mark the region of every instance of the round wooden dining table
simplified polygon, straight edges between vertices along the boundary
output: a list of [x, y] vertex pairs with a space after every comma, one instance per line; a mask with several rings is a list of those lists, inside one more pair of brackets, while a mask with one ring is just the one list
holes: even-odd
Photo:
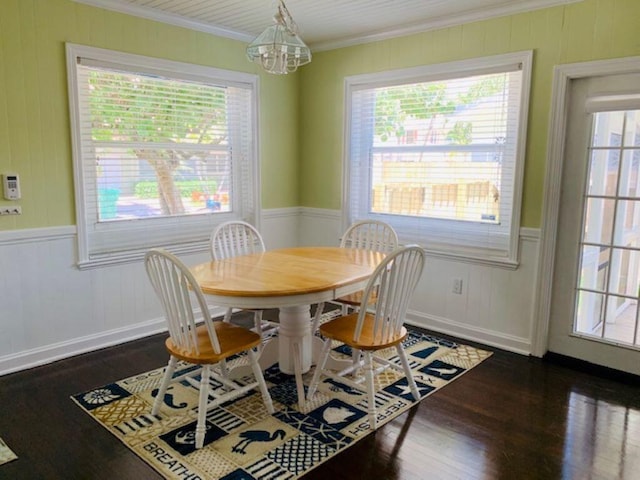
[[[279, 328], [278, 335], [266, 343], [260, 354], [260, 364], [264, 369], [278, 362], [282, 373], [295, 374], [299, 407], [304, 406], [304, 391], [302, 383], [302, 374], [307, 372], [318, 357], [323, 341], [312, 335], [310, 305], [329, 301], [362, 290], [376, 267], [385, 258], [383, 253], [357, 249], [334, 247], [299, 247], [273, 250], [202, 263], [189, 268], [202, 290], [217, 306], [250, 309], [279, 308]], [[337, 368], [341, 366], [334, 360]]]

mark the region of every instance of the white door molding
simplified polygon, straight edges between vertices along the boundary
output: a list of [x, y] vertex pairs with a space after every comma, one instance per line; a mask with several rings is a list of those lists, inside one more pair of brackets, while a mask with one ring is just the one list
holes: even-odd
[[640, 73], [640, 56], [616, 59], [559, 65], [554, 68], [550, 117], [548, 133], [547, 162], [544, 185], [542, 226], [536, 290], [536, 297], [534, 305], [535, 332], [532, 353], [537, 356], [543, 356], [547, 351], [553, 280], [558, 222], [560, 206], [560, 196], [568, 115], [568, 94], [571, 81], [577, 79], [605, 75]]

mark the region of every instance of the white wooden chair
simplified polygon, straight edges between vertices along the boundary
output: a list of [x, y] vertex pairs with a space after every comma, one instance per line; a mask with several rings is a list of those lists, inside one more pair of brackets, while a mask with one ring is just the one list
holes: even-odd
[[[397, 234], [393, 228], [388, 224], [384, 222], [376, 220], [361, 220], [350, 225], [342, 236], [340, 243], [340, 247], [345, 248], [356, 248], [389, 253], [397, 248], [399, 242]], [[361, 304], [362, 292], [357, 292], [353, 294], [338, 298], [334, 302], [340, 304], [342, 308], [342, 314], [346, 315], [350, 309], [355, 309]], [[312, 325], [312, 332], [316, 332], [324, 309], [324, 304], [320, 302], [317, 306]], [[354, 351], [354, 359], [357, 355]]]
[[[265, 245], [261, 235], [256, 228], [246, 222], [234, 220], [222, 223], [215, 228], [212, 233], [210, 239], [210, 247], [211, 255], [214, 260], [220, 260], [246, 254], [265, 252]], [[262, 319], [263, 311], [259, 310], [252, 310], [254, 315], [254, 327], [256, 332], [262, 337], [264, 336]], [[228, 308], [224, 316], [224, 322], [229, 322], [234, 308]]]
[[[152, 408], [152, 415], [158, 415], [166, 390], [171, 383], [186, 381], [199, 389], [198, 419], [195, 434], [195, 448], [202, 448], [206, 431], [206, 412], [213, 408], [258, 387], [262, 395], [266, 409], [271, 415], [274, 411], [273, 404], [257, 359], [256, 348], [262, 343], [259, 335], [245, 328], [228, 323], [212, 320], [203, 293], [188, 269], [179, 259], [170, 253], [159, 249], [152, 249], [145, 255], [145, 266], [150, 281], [162, 304], [168, 326], [169, 336], [165, 343], [170, 357], [163, 379]], [[220, 373], [213, 367], [223, 362], [231, 356], [246, 351], [255, 377], [255, 382], [241, 384], [228, 378], [226, 374]], [[178, 359], [202, 367], [174, 377]], [[222, 388], [213, 387], [210, 382], [212, 378], [216, 381]], [[201, 378], [199, 383], [195, 378], [198, 374]], [[202, 319], [202, 325], [195, 324]]]
[[247, 222], [236, 220], [226, 222], [222, 223], [213, 230], [210, 240], [211, 255], [214, 260], [219, 260], [252, 253], [260, 253], [265, 251], [265, 245], [261, 235], [256, 228]]
[[[424, 250], [418, 244], [395, 249], [376, 269], [362, 294], [362, 301], [359, 311], [332, 320], [320, 326], [320, 332], [325, 339], [320, 358], [308, 390], [308, 399], [312, 398], [323, 374], [347, 385], [367, 392], [369, 421], [371, 429], [377, 429], [374, 381], [374, 375], [390, 367], [404, 372], [415, 401], [421, 399], [401, 342], [407, 337], [407, 331], [403, 324], [408, 304], [423, 271], [425, 260]], [[334, 372], [325, 368], [330, 352], [333, 340], [339, 341], [363, 353], [357, 363], [339, 372]], [[395, 347], [400, 364], [377, 355], [376, 351]], [[359, 368], [364, 368], [364, 377], [353, 377], [352, 373], [357, 372]], [[378, 368], [374, 367], [374, 363], [382, 366]]]

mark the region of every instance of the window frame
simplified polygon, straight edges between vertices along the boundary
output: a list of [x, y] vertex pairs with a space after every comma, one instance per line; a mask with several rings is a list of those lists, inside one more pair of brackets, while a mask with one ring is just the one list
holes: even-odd
[[[259, 137], [259, 79], [257, 75], [92, 47], [67, 43], [66, 50], [72, 148], [74, 177], [78, 251], [77, 265], [80, 270], [102, 266], [135, 262], [143, 258], [149, 247], [166, 248], [177, 254], [204, 252], [208, 250], [210, 233], [217, 224], [234, 219], [248, 221], [259, 228], [260, 212], [260, 182], [258, 141]], [[92, 175], [87, 175], [86, 148], [82, 141], [79, 80], [77, 67], [81, 58], [104, 65], [111, 65], [127, 71], [159, 75], [177, 80], [194, 81], [245, 89], [250, 96], [247, 112], [250, 117], [246, 126], [251, 130], [247, 136], [248, 154], [238, 161], [232, 161], [232, 200], [233, 210], [228, 212], [141, 219], [111, 222], [92, 221], [89, 216], [97, 207], [89, 207], [89, 195], [85, 183]], [[99, 239], [107, 235], [117, 239], [117, 246], [102, 244]]]
[[[419, 243], [430, 255], [457, 260], [491, 265], [513, 269], [517, 268], [519, 260], [518, 254], [527, 126], [533, 55], [533, 50], [423, 66], [346, 77], [344, 83], [343, 199], [343, 228], [360, 219], [369, 218], [388, 222], [397, 230], [401, 243]], [[357, 141], [366, 145], [366, 138], [352, 139], [354, 104], [354, 93], [363, 90], [407, 84], [452, 79], [476, 75], [513, 71], [516, 65], [522, 72], [518, 122], [515, 128], [516, 133], [513, 172], [513, 189], [509, 229], [503, 227], [503, 235], [508, 235], [506, 252], [497, 252], [489, 248], [470, 245], [429, 242], [424, 232], [437, 228], [459, 235], [466, 235], [472, 222], [391, 214], [375, 213], [362, 207], [368, 200], [358, 200], [355, 209], [352, 190], [353, 160], [351, 154], [352, 146]], [[361, 170], [358, 175], [363, 178], [364, 188], [370, 188], [369, 172]], [[477, 221], [477, 231], [491, 226]], [[357, 191], [355, 195], [365, 196]], [[503, 208], [501, 204], [500, 209], [502, 216]], [[499, 224], [494, 229], [500, 230]], [[434, 147], [444, 149], [448, 147]]]

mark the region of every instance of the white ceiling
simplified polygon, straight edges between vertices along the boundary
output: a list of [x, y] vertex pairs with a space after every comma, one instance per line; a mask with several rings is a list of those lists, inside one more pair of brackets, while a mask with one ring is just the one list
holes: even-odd
[[[325, 50], [377, 40], [494, 17], [523, 12], [583, 0], [286, 0], [285, 4], [299, 28], [301, 38], [314, 50]], [[271, 23], [278, 4], [277, 0], [74, 0], [87, 4], [249, 42]]]

